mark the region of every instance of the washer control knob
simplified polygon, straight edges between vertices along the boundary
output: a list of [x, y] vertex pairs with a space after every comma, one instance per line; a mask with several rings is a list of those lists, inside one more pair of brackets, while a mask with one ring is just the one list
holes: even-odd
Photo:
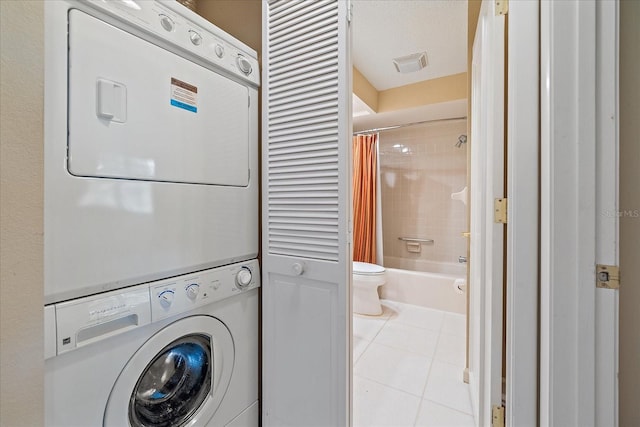
[[236, 281], [238, 288], [242, 289], [249, 285], [250, 284], [252, 279], [252, 275], [251, 270], [247, 267], [242, 267], [236, 276]]
[[185, 289], [187, 297], [193, 300], [197, 298], [200, 288], [200, 286], [196, 283], [187, 286]]
[[216, 44], [214, 48], [215, 54], [220, 58], [222, 58], [224, 55], [224, 47], [220, 44]]
[[159, 297], [160, 305], [164, 308], [169, 308], [171, 305], [173, 301], [174, 297], [174, 291], [172, 290], [165, 290], [160, 293], [158, 297]]
[[197, 46], [201, 45], [202, 41], [202, 36], [197, 32], [193, 30], [191, 30], [189, 31], [190, 35], [189, 36], [191, 41], [193, 45]]
[[169, 32], [173, 31], [175, 24], [173, 20], [168, 16], [163, 14], [159, 15], [161, 25], [165, 30]]
[[252, 71], [252, 67], [250, 62], [244, 57], [242, 55], [238, 55], [236, 59], [237, 64], [240, 71], [246, 75], [249, 75]]

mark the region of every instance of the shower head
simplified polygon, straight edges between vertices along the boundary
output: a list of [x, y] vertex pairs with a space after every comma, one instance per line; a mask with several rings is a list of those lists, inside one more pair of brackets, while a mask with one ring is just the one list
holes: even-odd
[[467, 142], [467, 136], [463, 134], [459, 136], [457, 141], [455, 145], [458, 149], [459, 148], [464, 144]]

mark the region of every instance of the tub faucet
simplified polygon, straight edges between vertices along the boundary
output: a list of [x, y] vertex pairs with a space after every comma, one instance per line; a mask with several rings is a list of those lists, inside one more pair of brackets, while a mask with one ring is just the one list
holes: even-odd
[[467, 258], [464, 256], [459, 256], [458, 258], [458, 262], [461, 263], [467, 263]]

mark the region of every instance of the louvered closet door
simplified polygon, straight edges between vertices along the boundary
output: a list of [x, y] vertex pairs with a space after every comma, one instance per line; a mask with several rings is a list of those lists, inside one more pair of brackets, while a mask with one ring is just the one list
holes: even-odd
[[280, 1], [263, 2], [263, 133], [262, 137], [263, 263], [263, 426], [341, 426], [349, 424], [350, 370], [350, 287], [351, 251], [348, 225], [351, 212], [350, 192], [351, 138], [351, 67], [348, 49], [350, 43], [346, 1]]

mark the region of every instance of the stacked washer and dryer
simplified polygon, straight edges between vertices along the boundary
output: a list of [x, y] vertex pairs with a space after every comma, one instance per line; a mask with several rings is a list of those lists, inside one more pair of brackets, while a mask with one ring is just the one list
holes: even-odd
[[49, 426], [258, 426], [258, 290], [261, 275], [256, 258], [258, 250], [258, 61], [254, 51], [174, 1], [86, 0], [45, 2], [45, 388], [45, 421]]

